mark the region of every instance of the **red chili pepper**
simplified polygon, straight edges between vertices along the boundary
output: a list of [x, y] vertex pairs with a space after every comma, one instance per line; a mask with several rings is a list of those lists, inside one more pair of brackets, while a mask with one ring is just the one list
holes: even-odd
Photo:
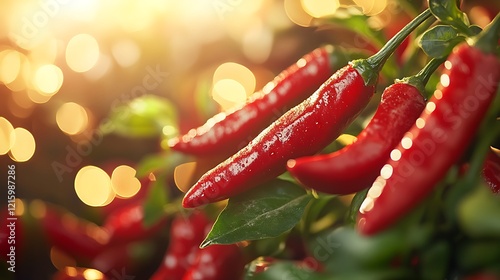
[[199, 180], [186, 194], [183, 201], [183, 207], [194, 207], [228, 198], [245, 191], [277, 176], [286, 171], [286, 160], [317, 153], [337, 137], [357, 116], [366, 106], [373, 94], [378, 77], [379, 71], [388, 57], [397, 46], [410, 32], [431, 14], [428, 10], [415, 19], [393, 38], [376, 54], [368, 59], [355, 61], [339, 70], [329, 79], [312, 95], [300, 104], [290, 110], [263, 131], [243, 149], [202, 176]]
[[41, 221], [41, 226], [43, 231], [47, 237], [50, 244], [65, 252], [75, 258], [91, 259], [101, 252], [107, 245], [109, 240], [109, 236], [108, 232], [97, 225], [88, 221], [79, 218], [68, 212], [60, 211], [46, 204]]
[[109, 242], [114, 244], [140, 240], [142, 240], [152, 236], [160, 231], [166, 224], [166, 216], [164, 216], [150, 226], [146, 226], [144, 223], [144, 216], [143, 201], [132, 205], [126, 206], [119, 209], [108, 216], [104, 223], [103, 228], [109, 232], [110, 236]]
[[500, 194], [500, 156], [497, 151], [490, 150], [485, 162], [483, 168], [481, 175], [490, 188], [493, 193]]
[[355, 56], [362, 55], [353, 53], [330, 46], [326, 46], [314, 50], [303, 57], [280, 74], [260, 91], [254, 93], [245, 105], [226, 112], [219, 113], [210, 119], [202, 126], [191, 130], [186, 134], [173, 139], [169, 143], [172, 149], [185, 153], [197, 155], [223, 155], [227, 157], [235, 153], [252, 139], [262, 130], [283, 113], [309, 96], [327, 79], [337, 70]]
[[100, 271], [110, 278], [113, 279], [129, 279], [138, 273], [146, 265], [152, 260], [157, 246], [154, 242], [148, 241], [140, 241], [125, 244], [121, 244], [107, 248], [101, 252], [94, 258], [91, 261], [89, 266]]
[[388, 227], [397, 221], [430, 193], [438, 182], [463, 153], [483, 118], [495, 94], [500, 78], [500, 62], [494, 53], [500, 20], [499, 16], [494, 24], [484, 33], [473, 47], [465, 43], [455, 48], [445, 64], [446, 69], [441, 77], [441, 81], [424, 111], [415, 124], [405, 135], [398, 146], [391, 153], [391, 158], [381, 170], [380, 176], [376, 179], [369, 191], [360, 209], [358, 224], [359, 231], [364, 234], [374, 234]]
[[150, 279], [153, 280], [176, 280], [181, 279], [188, 269], [194, 262], [196, 253], [207, 232], [212, 224], [203, 212], [197, 211], [188, 216], [180, 215], [173, 220], [170, 231], [170, 243], [161, 265], [156, 271]]
[[303, 185], [321, 192], [343, 195], [357, 192], [370, 186], [379, 173], [381, 168], [386, 162], [390, 155], [391, 150], [397, 145], [406, 131], [410, 129], [425, 107], [424, 86], [432, 73], [442, 63], [444, 59], [433, 60], [417, 75], [400, 80], [385, 89], [382, 95], [380, 103], [375, 114], [369, 123], [358, 136], [354, 143], [330, 154], [310, 156], [288, 161], [287, 166], [291, 174]]
[[181, 280], [208, 280], [231, 279], [236, 279], [234, 280], [242, 279], [245, 263], [242, 253], [236, 245], [232, 244], [233, 245], [212, 245], [198, 250], [192, 266], [191, 266]]

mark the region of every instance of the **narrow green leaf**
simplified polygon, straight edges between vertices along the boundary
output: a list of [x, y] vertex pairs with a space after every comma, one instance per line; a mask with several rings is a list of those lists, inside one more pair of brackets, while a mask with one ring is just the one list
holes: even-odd
[[206, 238], [201, 244], [201, 248], [214, 244], [230, 244], [248, 240], [256, 240], [278, 236], [292, 229], [299, 221], [303, 214], [304, 210], [311, 198], [304, 189], [288, 181], [279, 180], [275, 180], [257, 189], [230, 199], [225, 209], [221, 212], [212, 229]]
[[167, 194], [165, 189], [165, 185], [166, 179], [162, 176], [158, 176], [156, 181], [154, 181], [152, 186], [143, 205], [144, 209], [144, 225], [148, 227], [152, 225], [159, 220], [165, 215], [164, 207], [167, 202]]
[[178, 165], [186, 161], [186, 156], [182, 154], [178, 153], [174, 153], [164, 152], [166, 153], [161, 153], [149, 155], [141, 159], [136, 168], [137, 172], [137, 177], [140, 178], [146, 176], [151, 172], [156, 173], [166, 173], [173, 172], [173, 169]]
[[291, 182], [291, 183], [296, 184], [297, 184], [297, 182], [294, 178], [289, 172], [286, 172], [284, 173], [279, 176], [278, 175], [278, 179]]
[[177, 123], [177, 115], [175, 107], [169, 100], [153, 95], [145, 95], [132, 100], [128, 103], [113, 108], [106, 122], [101, 127], [104, 133], [115, 133], [129, 137], [148, 137], [164, 135], [166, 137], [172, 137], [178, 134]]
[[454, 27], [447, 25], [439, 25], [430, 29], [423, 34], [418, 44], [427, 55], [433, 58], [442, 58], [447, 56], [457, 44], [465, 40], [465, 36], [459, 36], [458, 31]]
[[367, 193], [369, 189], [368, 188], [366, 189], [361, 191], [357, 193], [356, 193], [351, 202], [351, 206], [348, 215], [349, 223], [354, 226], [357, 222], [357, 215], [361, 206], [361, 205], [366, 197]]

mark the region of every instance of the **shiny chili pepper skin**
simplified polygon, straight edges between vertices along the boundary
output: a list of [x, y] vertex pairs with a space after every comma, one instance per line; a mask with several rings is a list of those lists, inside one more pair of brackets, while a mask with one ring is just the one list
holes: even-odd
[[383, 230], [397, 221], [430, 193], [438, 182], [463, 153], [483, 118], [495, 94], [500, 78], [500, 62], [494, 54], [485, 53], [479, 48], [464, 43], [455, 48], [445, 64], [446, 69], [442, 75], [438, 86], [433, 96], [426, 106], [424, 111], [415, 124], [405, 135], [398, 146], [391, 153], [391, 158], [381, 170], [381, 175], [377, 178], [368, 192], [367, 196], [361, 207], [358, 217], [358, 229], [362, 234], [371, 235]]
[[286, 171], [286, 162], [291, 159], [315, 154], [332, 142], [359, 114], [366, 106], [373, 95], [381, 69], [387, 59], [404, 39], [419, 25], [432, 15], [428, 9], [415, 18], [397, 34], [387, 42], [381, 50], [372, 56], [366, 59], [352, 61], [347, 65], [337, 71], [326, 81], [309, 97], [298, 105], [288, 111], [264, 130], [246, 146], [231, 157], [204, 174], [192, 188], [186, 193], [182, 203], [183, 207], [190, 208], [225, 199], [241, 193], [275, 177]]
[[484, 180], [490, 188], [492, 192], [496, 194], [500, 194], [500, 155], [496, 152], [490, 150], [483, 166], [483, 169], [481, 175]]
[[277, 176], [286, 171], [286, 162], [290, 159], [315, 154], [340, 135], [343, 129], [351, 123], [368, 103], [374, 92], [375, 85], [366, 85], [362, 77], [354, 67], [348, 65], [339, 70], [312, 95], [303, 102], [290, 110], [263, 131], [245, 147], [234, 155], [203, 175], [199, 180], [186, 194], [183, 200], [183, 206], [187, 208], [195, 207], [229, 198]]
[[174, 218], [171, 225], [170, 232], [170, 243], [161, 265], [151, 277], [150, 280], [178, 280], [182, 278], [188, 269], [194, 262], [196, 254], [199, 250], [199, 246], [205, 237], [205, 235], [213, 224], [203, 212], [197, 211], [188, 216], [180, 215]]
[[198, 250], [192, 266], [191, 266], [181, 280], [209, 280], [232, 279], [238, 280], [242, 279], [245, 263], [242, 253], [236, 245], [233, 244], [229, 245], [212, 245]]
[[287, 163], [288, 171], [304, 186], [326, 193], [343, 195], [357, 192], [370, 186], [380, 172], [380, 168], [386, 163], [391, 151], [401, 139], [403, 135], [414, 123], [421, 113], [425, 106], [425, 99], [416, 87], [405, 82], [398, 82], [386, 88], [382, 95], [380, 104], [370, 122], [358, 136], [355, 142], [339, 150], [329, 154], [310, 156], [291, 160]]
[[114, 244], [140, 240], [150, 237], [159, 232], [166, 224], [167, 220], [165, 215], [152, 225], [148, 226], [144, 225], [144, 211], [142, 202], [137, 203], [123, 207], [110, 214], [105, 221], [103, 227], [110, 235], [110, 240], [109, 242]]
[[348, 52], [341, 52], [331, 46], [317, 48], [299, 60], [281, 73], [271, 82], [266, 85], [262, 90], [255, 93], [246, 104], [230, 111], [217, 114], [206, 122], [203, 126], [191, 130], [186, 134], [173, 139], [169, 143], [170, 147], [174, 150], [193, 155], [224, 155], [226, 159], [245, 145], [274, 120], [289, 109], [305, 99], [310, 95], [339, 68], [349, 61]]

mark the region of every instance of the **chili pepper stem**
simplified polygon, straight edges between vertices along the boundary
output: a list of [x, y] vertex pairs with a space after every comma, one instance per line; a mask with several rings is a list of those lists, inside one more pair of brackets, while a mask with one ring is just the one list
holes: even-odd
[[471, 45], [473, 45], [484, 53], [491, 53], [493, 54], [497, 52], [496, 48], [497, 44], [494, 42], [498, 41], [500, 33], [500, 14], [497, 14], [490, 24], [486, 26], [484, 31], [482, 32], [476, 37], [472, 39]]
[[383, 46], [377, 53], [370, 57], [366, 59], [362, 60], [358, 60], [351, 62], [351, 65], [360, 73], [363, 78], [365, 85], [376, 85], [378, 78], [378, 74], [383, 66], [385, 62], [392, 54], [395, 50], [405, 39], [411, 32], [428, 18], [432, 15], [429, 9], [427, 9], [415, 18], [402, 29]]
[[397, 83], [406, 83], [411, 85], [418, 89], [420, 93], [425, 93], [425, 87], [430, 77], [435, 71], [446, 59], [446, 57], [441, 58], [434, 58], [429, 61], [416, 75], [396, 80]]

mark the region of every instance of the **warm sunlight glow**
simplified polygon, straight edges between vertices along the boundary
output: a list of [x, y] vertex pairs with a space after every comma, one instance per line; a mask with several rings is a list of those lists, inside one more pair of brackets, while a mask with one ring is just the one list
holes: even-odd
[[96, 280], [103, 279], [104, 277], [103, 273], [95, 269], [92, 269], [88, 268], [90, 269], [85, 269], [83, 273], [84, 278], [90, 280]]
[[380, 13], [386, 8], [387, 4], [387, 0], [354, 0], [354, 1], [358, 6], [362, 8], [363, 13], [369, 16], [371, 16], [376, 15]]
[[12, 50], [5, 50], [0, 53], [0, 82], [7, 84], [12, 83], [16, 79], [19, 74], [21, 67], [21, 55], [19, 52]]
[[285, 11], [289, 19], [294, 23], [300, 26], [306, 27], [310, 26], [313, 19], [313, 16], [312, 16], [306, 12], [301, 4], [301, 1], [295, 0], [285, 0], [284, 5]]
[[255, 91], [256, 81], [255, 77], [251, 70], [244, 66], [240, 64], [232, 62], [228, 62], [220, 65], [215, 71], [213, 77], [213, 82], [215, 85], [218, 81], [226, 79], [231, 79], [236, 81], [242, 85], [245, 91], [246, 96], [250, 95]]
[[136, 173], [135, 169], [129, 166], [125, 165], [117, 166], [112, 173], [111, 178], [112, 187], [117, 196], [124, 198], [128, 198], [133, 196], [138, 193], [141, 187], [140, 181], [135, 177]]
[[178, 189], [183, 192], [187, 192], [191, 186], [191, 181], [195, 171], [197, 163], [195, 162], [187, 162], [189, 163], [184, 163], [177, 166], [174, 170], [174, 181]]
[[76, 263], [75, 259], [53, 246], [50, 250], [50, 259], [55, 268], [59, 269], [57, 270], [62, 270], [66, 267], [71, 267], [76, 266]]
[[89, 70], [94, 67], [97, 62], [99, 58], [99, 46], [97, 40], [92, 36], [88, 34], [79, 34], [70, 39], [67, 45], [66, 50], [66, 61], [68, 65], [73, 71], [78, 72], [85, 72]]
[[15, 134], [15, 141], [10, 150], [9, 155], [14, 161], [20, 162], [24, 162], [29, 160], [33, 156], [36, 147], [35, 140], [32, 134], [27, 130], [19, 127], [14, 129], [13, 133]]
[[340, 4], [338, 0], [331, 0], [327, 1], [319, 0], [301, 0], [301, 3], [303, 8], [307, 13], [313, 17], [318, 18], [326, 16], [333, 15], [340, 6]]
[[63, 73], [60, 68], [52, 64], [47, 64], [49, 65], [44, 65], [40, 67], [36, 70], [35, 75], [34, 81], [36, 86], [40, 92], [46, 95], [52, 95], [58, 92], [61, 87], [63, 83]]
[[111, 50], [114, 58], [118, 64], [122, 67], [127, 67], [131, 66], [136, 63], [139, 59], [141, 55], [141, 51], [135, 42], [131, 40], [121, 40], [113, 45]]
[[77, 195], [81, 201], [90, 206], [98, 207], [107, 205], [114, 199], [115, 195], [111, 186], [111, 180], [107, 173], [103, 170], [95, 166], [86, 166], [80, 169], [75, 178], [74, 187]]
[[88, 124], [88, 116], [85, 108], [78, 104], [71, 102], [69, 102], [62, 105], [58, 110], [56, 114], [56, 121], [60, 129], [64, 132], [70, 135], [75, 135], [80, 133], [84, 131]]
[[6, 119], [2, 117], [0, 117], [0, 155], [3, 155], [8, 153], [12, 146], [15, 142], [15, 133], [13, 133], [14, 129], [11, 123]]
[[216, 82], [213, 87], [212, 94], [214, 100], [221, 106], [224, 111], [231, 108], [245, 103], [246, 99], [246, 94], [245, 89], [243, 85], [237, 81], [232, 79], [224, 79]]

